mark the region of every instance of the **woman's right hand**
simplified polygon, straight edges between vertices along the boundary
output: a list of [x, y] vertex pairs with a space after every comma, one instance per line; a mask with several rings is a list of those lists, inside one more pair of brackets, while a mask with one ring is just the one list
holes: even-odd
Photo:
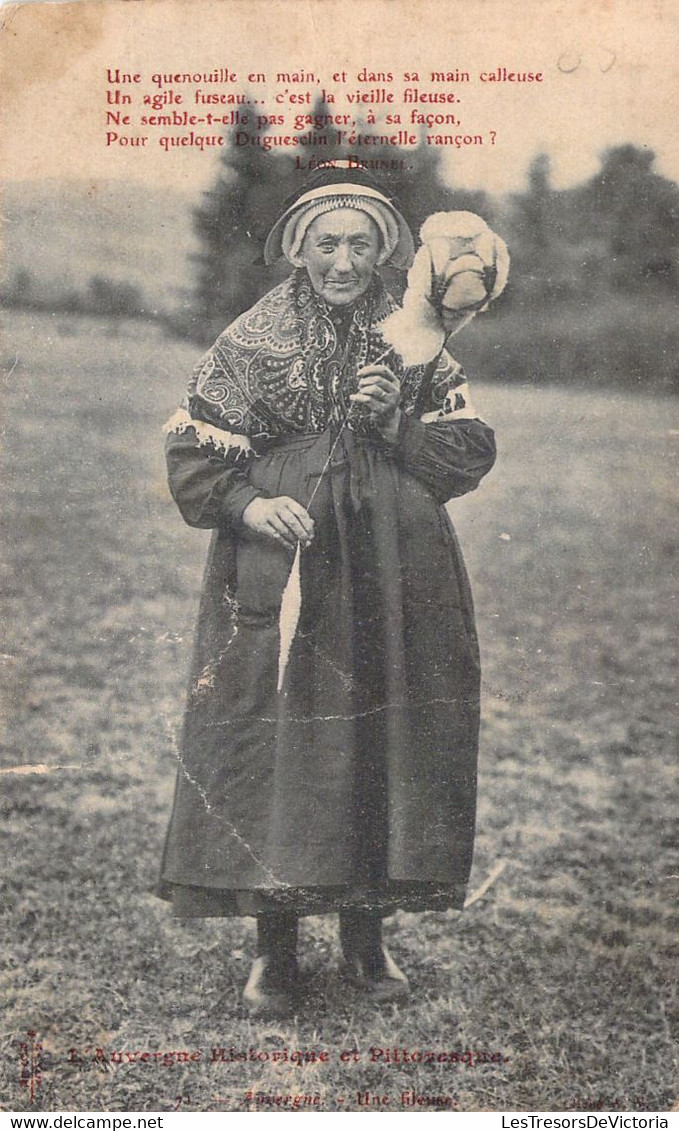
[[257, 533], [273, 539], [288, 548], [295, 550], [298, 542], [307, 547], [314, 537], [314, 521], [304, 507], [291, 497], [281, 496], [273, 498], [255, 497], [243, 511], [242, 520], [247, 528]]

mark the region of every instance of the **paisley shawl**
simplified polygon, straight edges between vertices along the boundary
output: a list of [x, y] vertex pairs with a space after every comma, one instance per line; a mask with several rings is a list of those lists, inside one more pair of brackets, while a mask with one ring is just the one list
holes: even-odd
[[[341, 312], [315, 293], [305, 269], [298, 269], [227, 327], [194, 370], [182, 408], [166, 425], [166, 431], [182, 432], [193, 424], [200, 443], [210, 443], [233, 461], [249, 457], [259, 444], [287, 434], [321, 433], [331, 424], [338, 425], [347, 418], [347, 427], [366, 436], [377, 434], [368, 412], [348, 399], [358, 386], [358, 369], [377, 361], [387, 364], [401, 382], [401, 411], [428, 421], [474, 415], [463, 394], [464, 375], [460, 366], [444, 351], [431, 364], [406, 367], [397, 352], [389, 349], [380, 332], [380, 323], [399, 308], [376, 273], [366, 291], [348, 311]], [[332, 317], [345, 313], [348, 326], [340, 335]]]

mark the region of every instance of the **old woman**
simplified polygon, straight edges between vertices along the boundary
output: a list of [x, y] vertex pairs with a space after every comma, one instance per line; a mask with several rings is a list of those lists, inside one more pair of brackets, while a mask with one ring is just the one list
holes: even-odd
[[[479, 701], [479, 658], [468, 582], [445, 502], [475, 489], [495, 459], [493, 432], [472, 410], [462, 369], [445, 350], [431, 363], [407, 367], [381, 336], [380, 325], [397, 306], [380, 279], [380, 266], [408, 267], [414, 252], [412, 235], [396, 203], [366, 170], [342, 162], [318, 169], [287, 204], [266, 241], [267, 262], [283, 254], [295, 270], [231, 325], [197, 365], [183, 407], [168, 424], [167, 455], [171, 493], [189, 525], [214, 529], [202, 594], [173, 809], [163, 860], [161, 892], [182, 916], [255, 916], [258, 930], [257, 954], [242, 998], [250, 1013], [293, 1011], [297, 984], [297, 925], [299, 916], [337, 911], [344, 972], [365, 995], [382, 1002], [407, 998], [409, 983], [382, 941], [382, 919], [397, 910], [461, 908], [472, 859]], [[281, 603], [298, 545], [301, 604], [287, 662], [281, 666]]]

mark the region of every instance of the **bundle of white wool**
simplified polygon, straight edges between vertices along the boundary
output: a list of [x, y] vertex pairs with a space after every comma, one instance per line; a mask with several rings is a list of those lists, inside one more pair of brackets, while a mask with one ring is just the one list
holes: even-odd
[[408, 281], [401, 309], [389, 315], [378, 327], [384, 340], [400, 354], [406, 365], [424, 364], [438, 355], [449, 335], [458, 332], [502, 292], [508, 279], [509, 255], [505, 242], [476, 214], [464, 211], [438, 212], [427, 218], [420, 231], [421, 246], [408, 273]]

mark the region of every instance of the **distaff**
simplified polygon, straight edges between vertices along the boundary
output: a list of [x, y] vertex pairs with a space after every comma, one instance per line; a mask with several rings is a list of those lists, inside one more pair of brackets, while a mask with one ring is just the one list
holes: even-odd
[[[348, 398], [352, 403], [365, 405], [384, 440], [396, 444], [400, 420], [400, 381], [382, 361], [395, 349], [407, 365], [424, 364], [439, 355], [448, 337], [458, 332], [504, 290], [508, 277], [509, 257], [506, 245], [481, 218], [470, 212], [435, 213], [426, 220], [420, 231], [421, 246], [408, 273], [408, 282], [401, 309], [390, 315], [380, 326], [380, 333], [389, 346], [372, 364], [360, 368], [358, 390]], [[347, 411], [306, 508], [286, 497], [272, 500], [254, 500], [248, 509], [255, 508], [258, 531], [270, 534], [289, 548], [295, 548], [295, 555], [283, 595], [279, 617], [280, 637], [278, 688], [280, 692], [301, 612], [300, 555], [302, 546], [308, 546], [313, 538], [313, 521], [307, 510], [318, 490], [350, 415]], [[362, 283], [360, 259], [350, 275], [347, 260], [338, 259], [324, 272], [322, 263], [311, 250], [306, 252], [305, 263], [319, 294], [325, 289], [345, 288], [352, 299]], [[305, 233], [299, 237], [300, 249]]]

